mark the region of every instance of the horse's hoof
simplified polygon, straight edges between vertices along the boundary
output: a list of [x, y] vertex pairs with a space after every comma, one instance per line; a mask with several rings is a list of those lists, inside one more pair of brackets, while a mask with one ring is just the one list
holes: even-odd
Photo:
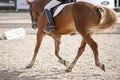
[[59, 61], [57, 62], [61, 63], [68, 68], [69, 66], [69, 62], [65, 60], [61, 60], [63, 61]]
[[67, 67], [69, 67], [69, 62], [68, 61], [64, 61], [64, 65]]
[[29, 64], [29, 65], [25, 67], [28, 69], [32, 68], [32, 65]]
[[66, 72], [72, 72], [72, 70], [68, 68], [67, 70], [66, 68]]
[[106, 65], [102, 64], [102, 69], [105, 73], [105, 66]]

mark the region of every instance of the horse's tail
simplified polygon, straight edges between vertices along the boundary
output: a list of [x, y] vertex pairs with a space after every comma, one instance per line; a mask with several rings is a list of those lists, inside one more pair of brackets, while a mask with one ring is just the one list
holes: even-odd
[[115, 25], [117, 21], [117, 16], [114, 10], [113, 10], [101, 5], [97, 5], [99, 6], [95, 6], [97, 7], [99, 12], [101, 15], [101, 19], [99, 24], [97, 28], [97, 31], [101, 31], [109, 29], [114, 28]]

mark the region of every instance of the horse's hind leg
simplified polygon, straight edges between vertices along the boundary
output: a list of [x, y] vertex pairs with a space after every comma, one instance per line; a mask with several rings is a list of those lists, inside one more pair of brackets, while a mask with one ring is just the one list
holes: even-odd
[[61, 41], [60, 42], [61, 36], [58, 35], [53, 37], [55, 44], [55, 54], [59, 60], [59, 62], [63, 64], [64, 66], [68, 67], [68, 62], [62, 59], [59, 54], [60, 45]]
[[93, 50], [95, 61], [96, 66], [97, 66], [103, 70], [104, 72], [105, 70], [105, 65], [103, 64], [99, 61], [98, 52], [98, 46], [96, 42], [94, 41], [90, 35], [87, 36], [83, 38], [85, 39], [85, 40], [91, 48]]
[[44, 35], [44, 32], [42, 35], [41, 31], [38, 30], [37, 35], [37, 41], [36, 46], [34, 52], [34, 54], [32, 60], [28, 66], [25, 68], [32, 68], [33, 64], [34, 65], [38, 52], [40, 46]]
[[71, 71], [74, 66], [81, 55], [84, 51], [85, 50], [86, 42], [83, 40], [82, 39], [81, 46], [79, 48], [77, 55], [75, 58], [66, 71], [69, 72]]

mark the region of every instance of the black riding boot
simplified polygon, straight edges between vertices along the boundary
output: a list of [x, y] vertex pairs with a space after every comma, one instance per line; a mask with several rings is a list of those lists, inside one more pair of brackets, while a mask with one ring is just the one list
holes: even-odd
[[50, 10], [46, 9], [44, 11], [46, 16], [49, 23], [49, 25], [46, 29], [45, 27], [45, 31], [50, 32], [55, 30], [55, 26], [52, 15]]

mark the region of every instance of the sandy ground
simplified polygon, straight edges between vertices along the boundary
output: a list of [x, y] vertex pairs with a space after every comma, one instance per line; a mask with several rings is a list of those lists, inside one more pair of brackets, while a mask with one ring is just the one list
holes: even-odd
[[[99, 47], [99, 55], [101, 62], [103, 62], [106, 66], [106, 72], [104, 72], [97, 67], [96, 67], [94, 63], [94, 59], [93, 54], [89, 46], [86, 46], [86, 50], [85, 51], [79, 59], [77, 63], [73, 69], [72, 72], [69, 73], [65, 72], [66, 68], [61, 64], [58, 61], [54, 53], [54, 48], [53, 39], [48, 36], [46, 36], [43, 40], [41, 47], [34, 66], [30, 69], [25, 69], [25, 68], [30, 62], [32, 58], [35, 44], [36, 42], [36, 36], [34, 35], [28, 35], [21, 37], [17, 39], [11, 40], [0, 40], [0, 80], [120, 80], [120, 34], [97, 34], [93, 35], [94, 40], [98, 43]], [[81, 36], [79, 35], [71, 36], [67, 35], [62, 37], [62, 42], [60, 46], [61, 47], [60, 51], [60, 55], [65, 59], [70, 62], [72, 62], [72, 61], [76, 55], [77, 51], [81, 41]]]

